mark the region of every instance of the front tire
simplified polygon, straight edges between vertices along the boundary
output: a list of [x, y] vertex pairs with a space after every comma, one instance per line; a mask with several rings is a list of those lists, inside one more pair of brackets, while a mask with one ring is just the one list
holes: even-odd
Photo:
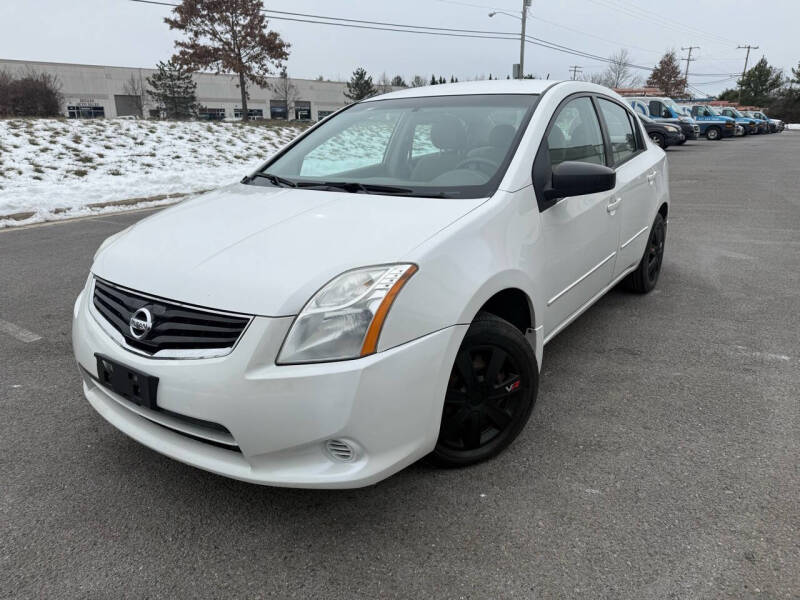
[[495, 456], [508, 446], [520, 433], [528, 420], [535, 402], [538, 386], [538, 371], [535, 355], [530, 344], [519, 330], [508, 322], [490, 313], [481, 312], [472, 323], [459, 349], [448, 383], [443, 410], [439, 436], [435, 449], [428, 457], [429, 462], [441, 467], [461, 467], [477, 463]]
[[650, 134], [650, 139], [662, 149], [666, 149], [667, 145], [665, 137], [661, 134], [654, 132]]
[[706, 136], [708, 140], [712, 141], [716, 141], [721, 139], [721, 130], [717, 127], [709, 127], [706, 132]]
[[662, 263], [666, 237], [666, 223], [663, 217], [659, 212], [654, 220], [643, 256], [637, 268], [625, 278], [624, 282], [627, 289], [636, 293], [645, 294], [655, 288], [659, 277]]

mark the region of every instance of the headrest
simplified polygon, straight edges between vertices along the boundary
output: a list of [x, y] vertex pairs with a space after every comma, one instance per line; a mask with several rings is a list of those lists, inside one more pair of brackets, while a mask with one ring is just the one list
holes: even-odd
[[506, 124], [499, 124], [492, 129], [489, 136], [489, 145], [500, 148], [507, 149], [510, 145], [516, 133], [516, 129], [512, 125]]
[[438, 148], [442, 150], [460, 150], [464, 148], [467, 140], [466, 131], [460, 120], [453, 115], [445, 114], [440, 117], [439, 120], [433, 123], [431, 129], [431, 142]]

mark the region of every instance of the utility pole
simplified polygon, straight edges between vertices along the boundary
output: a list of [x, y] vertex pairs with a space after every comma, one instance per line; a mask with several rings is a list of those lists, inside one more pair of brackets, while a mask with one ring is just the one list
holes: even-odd
[[520, 56], [519, 79], [524, 79], [524, 67], [525, 41], [526, 30], [527, 12], [528, 7], [531, 5], [531, 0], [523, 0], [522, 4], [521, 23], [520, 50]]
[[572, 74], [571, 80], [576, 80], [578, 72], [582, 72], [582, 67], [578, 65], [572, 65], [574, 66], [570, 66], [569, 70]]
[[690, 46], [688, 47], [683, 47], [680, 49], [684, 51], [688, 50], [688, 57], [682, 60], [686, 60], [685, 79], [688, 86], [688, 77], [690, 62], [697, 59], [692, 59], [692, 50], [701, 48], [697, 46]]
[[739, 89], [738, 104], [741, 104], [742, 96], [742, 86], [748, 63], [750, 51], [753, 49], [759, 49], [759, 46], [745, 45], [741, 45], [736, 48], [739, 49], [747, 49], [746, 57], [742, 74], [739, 84]]

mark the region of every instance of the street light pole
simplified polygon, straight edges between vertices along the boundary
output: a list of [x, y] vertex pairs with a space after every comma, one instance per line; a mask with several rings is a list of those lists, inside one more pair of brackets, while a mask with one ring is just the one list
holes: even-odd
[[[531, 5], [532, 0], [523, 0], [523, 3], [521, 17], [520, 52], [519, 70], [516, 78], [520, 79], [524, 79], [524, 56], [525, 52], [526, 30], [527, 10]], [[520, 17], [503, 11], [493, 11], [487, 14], [489, 17], [493, 17], [498, 14], [501, 14], [515, 18], [520, 20]]]

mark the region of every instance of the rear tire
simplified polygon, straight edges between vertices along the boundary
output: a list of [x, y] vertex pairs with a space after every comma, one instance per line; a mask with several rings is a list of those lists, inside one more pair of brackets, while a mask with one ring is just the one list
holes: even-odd
[[711, 141], [716, 141], [720, 140], [722, 136], [721, 131], [718, 127], [709, 127], [706, 132], [706, 138]]
[[427, 460], [436, 466], [450, 468], [471, 465], [496, 456], [519, 435], [529, 418], [535, 402], [538, 386], [538, 371], [534, 351], [522, 332], [508, 322], [490, 313], [480, 312], [470, 326], [459, 349], [448, 383], [437, 445]]
[[659, 212], [654, 220], [643, 256], [637, 268], [625, 278], [624, 283], [626, 288], [635, 293], [646, 294], [655, 288], [660, 274], [666, 237], [666, 223], [663, 217]]

